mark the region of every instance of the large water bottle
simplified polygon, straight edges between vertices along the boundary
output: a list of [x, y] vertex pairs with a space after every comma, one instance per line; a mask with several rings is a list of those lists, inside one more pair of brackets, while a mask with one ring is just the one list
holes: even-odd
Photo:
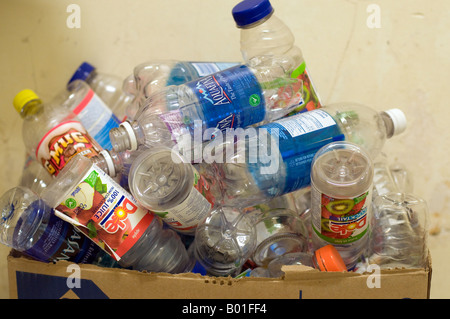
[[185, 247], [177, 233], [172, 230], [162, 228], [162, 222], [159, 217], [139, 206], [133, 197], [116, 183], [112, 178], [100, 169], [89, 159], [78, 154], [64, 168], [52, 184], [47, 187], [42, 193], [42, 197], [50, 206], [55, 208], [57, 215], [81, 229], [93, 240], [103, 247], [121, 266], [139, 270], [175, 273], [189, 271], [193, 268], [192, 260], [188, 255]]
[[370, 224], [370, 214], [373, 190], [373, 176], [374, 172], [372, 159], [362, 147], [346, 141], [340, 141], [331, 143], [321, 148], [316, 154], [313, 159], [311, 171], [311, 209], [312, 239], [313, 247], [317, 249], [328, 244], [334, 245], [342, 257], [349, 270], [353, 269], [368, 245]]
[[100, 98], [110, 109], [112, 111], [116, 121], [121, 122], [126, 119], [126, 111], [133, 98], [134, 97], [122, 91], [123, 81], [120, 77], [110, 74], [98, 72], [96, 67], [87, 62], [83, 62], [74, 73], [68, 83], [68, 86], [71, 87], [71, 83], [77, 80], [81, 80], [86, 82]]
[[[268, 0], [244, 0], [237, 4], [232, 10], [232, 14], [237, 26], [240, 30], [240, 49], [245, 62], [251, 65], [266, 63], [266, 60], [278, 59], [291, 74], [292, 78], [298, 78], [302, 80], [303, 103], [294, 109], [290, 114], [294, 114], [298, 112], [315, 109], [321, 106], [320, 99], [308, 73], [302, 52], [295, 44], [295, 39], [293, 34], [286, 24], [274, 14], [274, 10], [271, 4]], [[289, 59], [297, 62], [293, 65], [289, 63]]]
[[406, 120], [402, 111], [398, 109], [393, 109], [383, 112], [379, 112], [363, 105], [351, 103], [344, 103], [326, 106], [322, 108], [284, 118], [256, 128], [254, 134], [248, 134], [246, 141], [246, 152], [236, 152], [223, 163], [212, 163], [218, 179], [222, 182], [224, 194], [224, 206], [245, 207], [252, 206], [278, 196], [310, 186], [311, 163], [314, 156], [320, 148], [333, 141], [345, 140], [362, 146], [369, 154], [374, 159], [381, 150], [387, 139], [404, 131], [406, 124]]
[[[54, 104], [43, 104], [40, 98], [31, 90], [22, 90], [15, 97], [13, 101], [13, 105], [23, 119], [22, 130], [23, 139], [27, 153], [35, 157], [38, 162], [47, 170], [50, 175], [56, 176], [63, 167], [76, 154], [80, 153], [87, 157], [93, 157], [98, 155], [101, 150], [101, 148], [73, 112], [66, 108], [59, 107]], [[80, 96], [75, 97], [75, 94], [72, 98], [78, 100]]]
[[132, 122], [126, 121], [120, 124], [120, 127], [111, 130], [110, 137], [115, 151], [120, 152], [127, 150], [133, 150], [142, 145], [149, 147], [162, 143], [171, 146], [176, 143], [185, 135], [200, 134], [201, 139], [206, 128], [212, 130], [205, 139], [209, 140], [219, 132], [224, 132], [228, 129], [242, 128], [259, 123], [272, 121], [285, 115], [303, 100], [298, 90], [301, 86], [301, 80], [291, 78], [275, 60], [269, 65], [252, 68], [245, 65], [236, 66], [179, 86], [171, 86], [152, 95], [136, 115], [136, 119]]
[[43, 262], [55, 262], [63, 260], [79, 263], [90, 263], [106, 267], [112, 267], [117, 266], [116, 262], [103, 250], [80, 231], [54, 214], [54, 210], [49, 206], [35, 193], [26, 187], [19, 186], [9, 190], [0, 197], [0, 242], [5, 245]]
[[143, 106], [146, 99], [156, 92], [165, 89], [166, 86], [176, 85], [180, 85], [194, 80], [226, 69], [238, 65], [238, 63], [228, 62], [196, 62], [167, 60], [156, 60], [139, 64], [133, 69], [133, 74], [124, 80], [123, 89], [127, 94], [133, 96], [133, 100], [129, 104], [126, 109], [127, 120], [133, 120], [141, 106]]

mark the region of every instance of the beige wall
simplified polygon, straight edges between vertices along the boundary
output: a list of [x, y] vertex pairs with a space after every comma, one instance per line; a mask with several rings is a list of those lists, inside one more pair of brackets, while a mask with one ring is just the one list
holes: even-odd
[[[449, 95], [447, 76], [450, 72], [450, 2], [446, 0], [423, 1], [419, 0], [346, 0], [271, 0], [277, 15], [290, 26], [296, 37], [296, 44], [302, 49], [311, 75], [324, 103], [343, 101], [359, 102], [380, 110], [395, 107], [403, 109], [408, 119], [408, 127], [405, 133], [389, 141], [384, 149], [392, 161], [399, 161], [413, 172], [415, 193], [427, 200], [432, 217], [431, 222], [434, 235], [430, 237], [433, 260], [432, 297], [450, 297], [447, 288], [449, 268], [444, 255], [450, 224], [450, 160], [448, 154], [450, 143], [449, 111], [447, 107]], [[98, 70], [126, 77], [136, 64], [154, 59], [240, 61], [239, 34], [231, 15], [231, 10], [238, 0], [98, 0], [94, 1], [40, 0], [1, 0], [0, 5], [0, 125], [1, 164], [0, 169], [0, 194], [17, 184], [24, 160], [25, 151], [21, 133], [21, 119], [12, 106], [12, 98], [23, 88], [33, 88], [45, 101], [61, 90], [80, 61], [87, 60], [96, 65]], [[77, 3], [81, 10], [81, 28], [70, 29], [65, 22], [70, 14], [66, 10], [70, 3]], [[0, 297], [7, 297], [5, 256], [7, 249], [1, 247]], [[379, 28], [370, 28], [367, 23], [374, 11], [366, 12], [372, 3], [381, 9]]]

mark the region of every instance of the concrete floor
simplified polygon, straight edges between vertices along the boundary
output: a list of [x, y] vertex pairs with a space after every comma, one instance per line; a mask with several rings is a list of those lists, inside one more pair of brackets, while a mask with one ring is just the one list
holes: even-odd
[[[414, 193], [427, 201], [430, 210], [431, 232], [429, 243], [433, 262], [431, 298], [450, 298], [450, 268], [448, 260], [450, 240], [450, 162], [448, 154], [450, 131], [448, 105], [448, 75], [450, 71], [450, 1], [435, 0], [432, 6], [421, 0], [373, 0], [272, 0], [276, 13], [294, 32], [297, 45], [302, 49], [311, 76], [324, 104], [342, 101], [353, 101], [368, 105], [380, 111], [392, 107], [400, 107], [408, 117], [408, 128], [403, 134], [388, 141], [384, 150], [392, 161], [403, 163], [414, 175]], [[46, 101], [63, 89], [68, 78], [82, 61], [87, 60], [97, 66], [100, 71], [125, 77], [131, 73], [134, 66], [145, 61], [160, 59], [211, 61], [242, 61], [239, 49], [239, 33], [231, 16], [231, 10], [238, 0], [213, 1], [205, 0], [100, 0], [96, 1], [6, 0], [0, 2], [0, 101], [2, 108], [0, 119], [0, 194], [17, 185], [23, 165], [25, 151], [21, 130], [22, 121], [11, 105], [16, 93], [25, 88], [32, 88]], [[0, 250], [0, 298], [7, 298], [6, 256], [8, 249], [2, 246]], [[75, 9], [71, 6], [74, 2], [79, 5]]]

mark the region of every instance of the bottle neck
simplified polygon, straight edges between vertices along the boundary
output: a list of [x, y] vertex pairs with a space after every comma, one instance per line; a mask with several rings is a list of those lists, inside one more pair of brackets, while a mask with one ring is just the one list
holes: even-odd
[[380, 115], [380, 116], [383, 121], [385, 125], [386, 131], [386, 138], [390, 138], [394, 135], [395, 129], [394, 123], [391, 117], [385, 112], [381, 112]]
[[20, 113], [20, 116], [23, 118], [34, 116], [42, 112], [43, 108], [43, 104], [38, 100], [33, 100], [24, 105]]

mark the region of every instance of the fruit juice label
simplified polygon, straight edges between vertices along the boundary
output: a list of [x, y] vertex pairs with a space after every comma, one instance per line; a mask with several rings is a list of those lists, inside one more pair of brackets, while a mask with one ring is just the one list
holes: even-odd
[[89, 133], [103, 149], [112, 149], [112, 145], [110, 140], [109, 133], [111, 129], [119, 126], [120, 121], [114, 114], [110, 108], [97, 96], [91, 88], [81, 102], [73, 111], [78, 117], [80, 121]]
[[312, 186], [311, 191], [312, 224], [314, 232], [322, 239], [332, 244], [336, 244], [340, 245], [352, 243], [362, 238], [368, 231], [368, 210], [371, 204], [372, 193], [368, 191], [354, 198], [336, 198], [322, 193]]
[[313, 110], [321, 107], [320, 99], [317, 93], [313, 83], [309, 75], [305, 62], [303, 62], [297, 69], [292, 72], [291, 77], [296, 78], [302, 80], [302, 90], [303, 103], [299, 104], [294, 110], [290, 112], [287, 116], [290, 116], [295, 114]]
[[62, 213], [67, 216], [66, 220], [70, 222], [76, 226], [113, 257], [118, 260], [135, 244], [146, 230], [155, 216], [147, 210], [138, 206], [134, 198], [122, 188], [109, 176], [95, 165], [92, 166], [79, 184], [75, 186], [55, 209], [58, 212]]
[[56, 176], [71, 158], [79, 153], [89, 158], [99, 155], [100, 150], [100, 146], [98, 146], [95, 140], [93, 140], [81, 123], [76, 121], [67, 121], [62, 123], [61, 123], [52, 129], [43, 137], [38, 145], [36, 152], [36, 158], [47, 170], [52, 176]]
[[165, 212], [155, 212], [155, 214], [161, 217], [169, 226], [182, 233], [190, 233], [194, 232], [198, 224], [202, 222], [211, 209], [215, 199], [211, 192], [210, 186], [204, 177], [193, 167], [194, 179], [194, 183], [188, 196], [181, 204], [174, 207]]

